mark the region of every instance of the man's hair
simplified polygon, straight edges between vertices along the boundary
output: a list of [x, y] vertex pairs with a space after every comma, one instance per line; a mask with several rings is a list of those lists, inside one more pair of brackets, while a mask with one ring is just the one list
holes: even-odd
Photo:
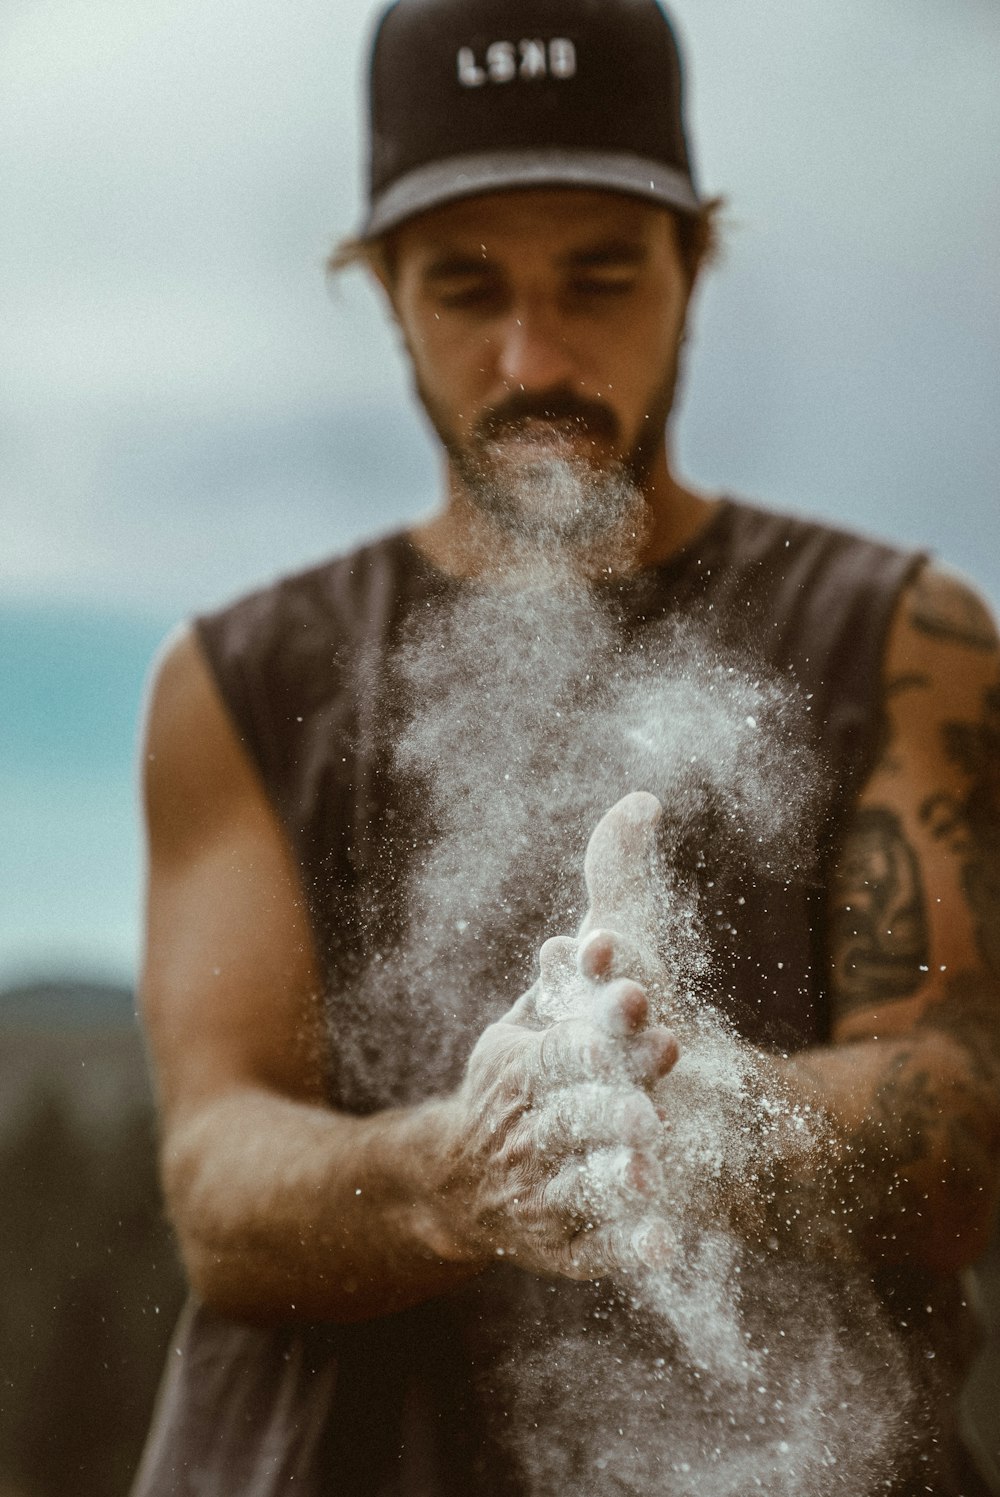
[[[677, 235], [678, 248], [689, 284], [693, 284], [698, 271], [717, 259], [721, 250], [720, 220], [725, 204], [725, 198], [715, 197], [704, 202], [696, 213], [665, 209], [673, 218]], [[326, 273], [330, 278], [351, 267], [360, 266], [367, 268], [391, 284], [396, 271], [395, 231], [391, 230], [372, 239], [345, 237], [334, 246], [326, 262]]]

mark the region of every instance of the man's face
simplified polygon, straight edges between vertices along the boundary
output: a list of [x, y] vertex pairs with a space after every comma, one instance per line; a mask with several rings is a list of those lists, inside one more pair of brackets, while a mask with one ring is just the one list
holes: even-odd
[[417, 390], [466, 494], [496, 519], [512, 528], [550, 525], [566, 493], [566, 474], [585, 475], [589, 503], [566, 500], [566, 531], [599, 532], [602, 488], [611, 513], [620, 506], [623, 489], [645, 488], [664, 458], [664, 427], [672, 404], [689, 291], [670, 213], [636, 199], [608, 193], [563, 189], [506, 192], [462, 200], [407, 223], [394, 235], [390, 295], [411, 357]]

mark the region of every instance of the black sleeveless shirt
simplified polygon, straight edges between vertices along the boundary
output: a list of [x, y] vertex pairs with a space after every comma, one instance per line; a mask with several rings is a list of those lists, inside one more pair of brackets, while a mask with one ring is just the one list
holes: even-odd
[[[543, 1282], [513, 1269], [497, 1268], [463, 1289], [393, 1316], [358, 1325], [292, 1325], [264, 1330], [230, 1322], [193, 1303], [182, 1320], [134, 1497], [327, 1497], [451, 1497], [462, 1492], [515, 1497], [523, 1488], [495, 1430], [499, 1412], [488, 1374], [513, 1326], [557, 1318], [561, 1325], [594, 1313], [590, 1286]], [[198, 638], [240, 740], [256, 766], [296, 856], [329, 994], [332, 1034], [350, 1024], [352, 982], [377, 945], [391, 939], [403, 849], [415, 842], [413, 809], [392, 774], [391, 747], [401, 711], [387, 664], [417, 617], [447, 606], [463, 585], [436, 570], [401, 534], [277, 583], [197, 622]], [[715, 619], [722, 637], [747, 644], [769, 667], [791, 677], [810, 704], [812, 724], [830, 771], [819, 874], [796, 885], [760, 877], [739, 886], [714, 890], [709, 915], [723, 986], [718, 999], [750, 1043], [790, 1052], [828, 1039], [823, 917], [824, 863], [834, 856], [844, 820], [878, 750], [881, 657], [900, 590], [924, 559], [843, 532], [724, 499], [696, 539], [665, 563], [605, 591], [627, 635], [670, 616]], [[359, 1089], [331, 1053], [330, 1101], [358, 1112], [420, 1096], [420, 1075], [394, 1073], [384, 1092]], [[525, 932], [526, 956], [549, 930]]]

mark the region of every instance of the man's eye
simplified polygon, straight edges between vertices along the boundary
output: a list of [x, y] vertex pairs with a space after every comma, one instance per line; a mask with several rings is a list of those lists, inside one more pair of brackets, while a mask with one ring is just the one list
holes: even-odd
[[489, 282], [475, 282], [440, 291], [438, 298], [440, 305], [446, 309], [469, 310], [490, 309], [499, 305], [502, 298], [501, 288]]
[[634, 278], [630, 276], [587, 276], [575, 278], [569, 285], [573, 294], [586, 297], [611, 297], [627, 295], [634, 287]]

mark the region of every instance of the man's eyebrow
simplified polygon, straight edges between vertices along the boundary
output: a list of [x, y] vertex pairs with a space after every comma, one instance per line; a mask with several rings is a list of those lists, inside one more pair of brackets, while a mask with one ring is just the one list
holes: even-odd
[[430, 260], [423, 272], [425, 280], [435, 281], [479, 274], [491, 268], [483, 256], [455, 251], [445, 251]]
[[641, 239], [613, 238], [569, 252], [564, 258], [564, 264], [570, 269], [599, 269], [603, 267], [634, 266], [644, 263], [648, 256], [648, 248]]
[[[616, 237], [599, 241], [587, 246], [572, 250], [562, 257], [562, 263], [568, 269], [579, 270], [635, 266], [644, 263], [648, 255], [648, 248], [642, 239]], [[490, 273], [494, 268], [484, 254], [454, 250], [443, 250], [430, 259], [423, 272], [425, 280], [432, 282]]]

